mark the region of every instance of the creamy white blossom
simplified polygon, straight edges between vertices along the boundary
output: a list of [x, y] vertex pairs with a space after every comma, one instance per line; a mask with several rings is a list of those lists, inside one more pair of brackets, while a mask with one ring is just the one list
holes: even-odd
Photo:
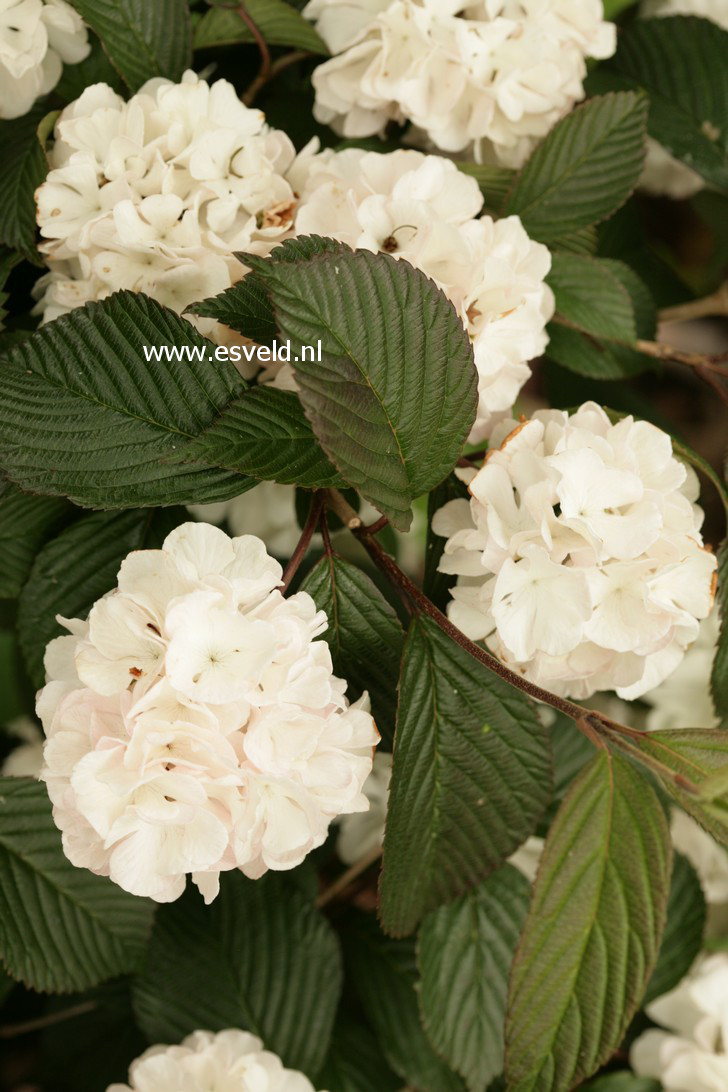
[[0, 119], [12, 119], [26, 114], [38, 98], [53, 90], [61, 77], [63, 64], [76, 64], [85, 58], [90, 50], [86, 29], [80, 16], [71, 5], [62, 0], [0, 0]]
[[478, 160], [496, 160], [511, 166], [521, 166], [534, 146], [582, 97], [587, 58], [611, 57], [616, 45], [615, 26], [603, 20], [602, 0], [310, 0], [303, 13], [314, 22], [334, 56], [314, 70], [315, 116], [347, 137], [363, 137], [382, 132], [390, 121], [411, 122], [435, 147], [450, 153], [473, 153]]
[[717, 608], [700, 625], [698, 636], [686, 651], [684, 658], [672, 674], [656, 688], [644, 695], [645, 702], [651, 707], [646, 719], [646, 726], [649, 730], [685, 728], [717, 728], [719, 720], [713, 703], [711, 689], [711, 675], [718, 644], [720, 621]]
[[449, 612], [453, 622], [473, 640], [484, 640], [499, 658], [529, 679], [552, 691], [584, 699], [597, 690], [613, 690], [628, 700], [650, 691], [677, 667], [713, 603], [716, 562], [699, 535], [703, 512], [694, 504], [698, 491], [695, 473], [674, 457], [669, 436], [649, 423], [626, 417], [614, 425], [598, 405], [588, 402], [572, 415], [558, 410], [539, 411], [529, 421], [502, 423], [495, 429], [483, 468], [469, 475], [470, 500], [453, 500], [436, 514], [433, 530], [448, 538], [440, 568], [459, 577]]
[[154, 1045], [131, 1064], [128, 1084], [109, 1085], [106, 1092], [314, 1092], [314, 1087], [304, 1074], [285, 1068], [278, 1056], [264, 1049], [261, 1040], [246, 1031], [231, 1029], [214, 1034], [207, 1031], [196, 1031], [176, 1046]]
[[300, 537], [300, 529], [296, 521], [295, 498], [295, 487], [271, 482], [262, 482], [238, 497], [228, 501], [188, 506], [188, 510], [198, 519], [218, 525], [225, 520], [234, 536], [253, 533], [264, 541], [268, 550], [276, 557], [287, 557], [291, 555]]
[[366, 695], [350, 706], [344, 695], [346, 683], [333, 675], [329, 646], [318, 638], [328, 623], [306, 592], [284, 598], [279, 591], [281, 568], [255, 536], [233, 538], [206, 524], [184, 524], [168, 535], [161, 550], [134, 551], [121, 564], [117, 588], [94, 605], [87, 621], [63, 620], [71, 635], [51, 641], [46, 653], [47, 684], [38, 696], [37, 708], [46, 732], [43, 772], [67, 856], [74, 864], [108, 876], [129, 892], [168, 902], [181, 895], [189, 872], [208, 902], [218, 893], [220, 871], [237, 868], [254, 879], [269, 869], [291, 869], [324, 840], [333, 817], [368, 807], [361, 789], [371, 769], [377, 735]]
[[636, 1075], [658, 1079], [666, 1092], [724, 1092], [728, 1085], [728, 954], [719, 954], [699, 959], [685, 979], [673, 990], [647, 1005], [646, 1012], [662, 1028], [645, 1031], [634, 1043], [631, 1050], [631, 1063]]
[[483, 197], [475, 180], [459, 171], [450, 160], [403, 149], [385, 154], [350, 149], [305, 157], [291, 170], [291, 178], [301, 196], [296, 218], [296, 233], [328, 235], [357, 249], [385, 252], [424, 271], [442, 288], [456, 308], [472, 341], [479, 380], [479, 405], [472, 440], [481, 439], [497, 419], [510, 409], [531, 373], [527, 362], [543, 353], [547, 344], [546, 326], [554, 311], [554, 296], [545, 282], [552, 261], [546, 247], [530, 239], [517, 216], [494, 220], [482, 213]]
[[[262, 111], [244, 106], [231, 83], [221, 79], [210, 85], [189, 71], [178, 85], [157, 77], [149, 81], [127, 103], [106, 84], [94, 84], [61, 113], [55, 127], [49, 174], [37, 192], [38, 222], [43, 241], [40, 248], [51, 271], [40, 283], [40, 308], [46, 321], [90, 300], [102, 299], [121, 288], [144, 292], [180, 313], [192, 302], [223, 291], [243, 275], [244, 269], [232, 253], [239, 249], [264, 254], [291, 232], [296, 197], [285, 175], [296, 154], [286, 134], [267, 126]], [[220, 341], [230, 340], [230, 333], [211, 320], [195, 320], [201, 330]]]
[[[639, 185], [654, 195], [671, 197], [678, 200], [689, 198], [701, 190], [705, 184], [703, 177], [685, 163], [675, 158], [654, 139], [648, 138], [646, 165]], [[640, 12], [644, 17], [695, 16], [708, 19], [728, 31], [728, 2], [724, 0], [642, 0]]]

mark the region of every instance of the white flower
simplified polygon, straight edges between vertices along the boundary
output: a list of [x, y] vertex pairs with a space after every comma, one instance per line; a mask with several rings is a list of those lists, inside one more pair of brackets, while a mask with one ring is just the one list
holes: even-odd
[[521, 166], [534, 146], [582, 97], [587, 57], [610, 57], [616, 46], [615, 26], [603, 21], [602, 0], [310, 0], [303, 14], [314, 21], [334, 56], [314, 70], [315, 116], [349, 138], [381, 133], [389, 122], [412, 122], [437, 148], [454, 153], [472, 152], [478, 160], [494, 159], [512, 166]]
[[728, 1080], [728, 954], [700, 958], [686, 977], [676, 988], [648, 1005], [646, 1011], [650, 1018], [668, 1030], [652, 1029], [645, 1032], [636, 1040], [631, 1049], [631, 1064], [638, 1076], [651, 1077], [659, 1080], [666, 1092], [726, 1092]]
[[64, 0], [0, 0], [0, 119], [16, 118], [27, 113], [38, 98], [52, 90], [61, 78], [63, 64], [76, 64], [85, 58], [90, 50], [86, 29], [78, 13]]
[[720, 622], [717, 608], [701, 623], [697, 639], [686, 651], [684, 659], [672, 674], [655, 689], [644, 695], [644, 699], [651, 707], [645, 724], [649, 730], [684, 728], [718, 728], [718, 720], [712, 699], [710, 682], [713, 663], [717, 650]]
[[201, 505], [188, 506], [188, 510], [197, 518], [215, 524], [226, 521], [235, 536], [254, 533], [264, 541], [268, 550], [276, 557], [289, 557], [293, 552], [301, 534], [296, 521], [295, 500], [295, 487], [271, 482], [263, 482], [230, 501]]
[[530, 240], [517, 216], [494, 221], [488, 215], [478, 218], [484, 201], [475, 180], [461, 173], [450, 160], [409, 150], [383, 154], [351, 149], [337, 153], [329, 151], [302, 160], [290, 174], [301, 196], [296, 222], [296, 233], [328, 235], [357, 249], [385, 252], [422, 270], [442, 288], [457, 310], [472, 341], [479, 378], [478, 416], [470, 439], [479, 440], [512, 405], [530, 373], [527, 362], [543, 353], [547, 343], [545, 328], [554, 311], [554, 296], [545, 282], [552, 261], [546, 247]]
[[276, 1055], [264, 1049], [260, 1039], [244, 1031], [229, 1029], [215, 1034], [207, 1031], [197, 1031], [190, 1035], [178, 1046], [153, 1046], [132, 1063], [129, 1073], [129, 1084], [115, 1084], [108, 1087], [107, 1092], [190, 1092], [210, 1092], [214, 1090], [234, 1092], [314, 1092], [313, 1086], [304, 1074], [285, 1068]]
[[452, 501], [435, 515], [434, 531], [448, 538], [440, 568], [459, 577], [449, 612], [452, 621], [473, 640], [486, 640], [491, 650], [508, 665], [548, 690], [584, 699], [597, 690], [613, 690], [628, 700], [648, 692], [675, 670], [698, 631], [698, 620], [707, 617], [713, 601], [716, 562], [699, 535], [703, 512], [692, 503], [697, 495], [696, 475], [673, 457], [670, 437], [650, 424], [627, 417], [614, 425], [595, 403], [587, 403], [572, 415], [556, 410], [538, 411], [530, 421], [503, 423], [496, 428], [483, 468], [467, 475], [472, 499]]
[[109, 877], [129, 892], [169, 902], [182, 893], [189, 872], [208, 902], [217, 894], [220, 872], [237, 867], [253, 878], [271, 869], [291, 869], [324, 840], [333, 817], [368, 807], [361, 789], [372, 767], [372, 750], [378, 738], [365, 695], [352, 706], [344, 696], [346, 683], [333, 675], [328, 645], [318, 639], [328, 622], [305, 592], [284, 599], [278, 589], [282, 569], [253, 535], [233, 538], [206, 524], [183, 524], [168, 536], [161, 550], [133, 551], [120, 566], [117, 588], [94, 605], [86, 622], [62, 620], [72, 634], [51, 642], [46, 653], [47, 682], [36, 705], [46, 732], [43, 772], [67, 856], [73, 863]]
[[535, 882], [545, 843], [544, 839], [537, 836], [530, 836], [508, 860], [511, 865], [518, 869], [531, 883]]
[[[105, 84], [92, 85], [58, 117], [49, 158], [51, 171], [37, 192], [38, 222], [44, 241], [40, 247], [52, 272], [39, 285], [43, 295], [39, 305], [46, 321], [90, 299], [102, 299], [120, 288], [144, 292], [180, 313], [192, 302], [223, 291], [243, 275], [244, 269], [233, 255], [237, 249], [266, 254], [277, 241], [290, 235], [296, 200], [285, 175], [296, 154], [286, 134], [269, 128], [261, 111], [244, 106], [231, 84], [222, 79], [210, 85], [189, 71], [178, 85], [157, 77], [143, 86], [127, 103]], [[231, 332], [210, 320], [195, 320], [201, 330], [220, 341], [230, 340]]]
[[709, 905], [722, 905], [728, 902], [728, 851], [722, 846], [693, 819], [676, 808], [673, 812], [671, 826], [672, 840], [675, 848], [687, 858], [699, 877], [706, 900]]
[[17, 718], [9, 723], [6, 730], [8, 734], [22, 742], [14, 748], [4, 761], [1, 772], [3, 776], [23, 776], [38, 777], [43, 763], [43, 736], [37, 724], [29, 717], [23, 716]]
[[385, 752], [377, 752], [374, 757], [373, 769], [363, 787], [369, 806], [368, 811], [344, 816], [339, 825], [339, 834], [336, 845], [337, 854], [345, 864], [352, 865], [383, 844], [384, 833], [392, 769], [392, 754]]
[[[703, 177], [680, 160], [676, 159], [653, 138], [649, 138], [645, 166], [640, 182], [641, 187], [654, 195], [671, 197], [678, 200], [689, 198], [701, 190], [705, 184]], [[724, 0], [642, 0], [640, 14], [644, 17], [695, 16], [708, 19], [728, 31], [728, 3]]]

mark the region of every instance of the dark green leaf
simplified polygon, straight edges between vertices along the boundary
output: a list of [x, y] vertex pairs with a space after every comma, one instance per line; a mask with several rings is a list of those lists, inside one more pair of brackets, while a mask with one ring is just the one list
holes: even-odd
[[633, 308], [629, 294], [604, 260], [571, 254], [555, 253], [552, 257], [552, 265], [547, 281], [555, 295], [557, 313], [572, 325], [593, 335], [625, 341], [634, 341], [637, 335]]
[[341, 983], [340, 955], [336, 938], [325, 919], [285, 875], [271, 873], [254, 882], [235, 871], [223, 874], [220, 896], [206, 909], [199, 895], [190, 888], [180, 900], [159, 912], [148, 951], [147, 961], [133, 992], [138, 1021], [151, 1042], [176, 1042], [196, 1029], [244, 1028], [255, 1034], [291, 1068], [303, 1070], [314, 1079], [327, 1054]]
[[687, 973], [702, 947], [706, 915], [706, 905], [699, 878], [686, 858], [675, 853], [670, 891], [667, 907], [667, 920], [657, 962], [644, 997], [643, 1005], [673, 989]]
[[112, 63], [130, 89], [135, 91], [150, 78], [160, 76], [176, 81], [191, 64], [191, 27], [187, 0], [71, 0], [85, 21], [98, 35]]
[[29, 260], [39, 265], [39, 259], [36, 249], [36, 226], [35, 191], [44, 179], [47, 171], [47, 163], [37, 133], [38, 127], [48, 110], [47, 101], [42, 100], [23, 116], [12, 120], [0, 122], [0, 145], [2, 149], [2, 159], [0, 163], [0, 243], [19, 251]]
[[659, 1082], [648, 1078], [641, 1078], [628, 1071], [621, 1071], [606, 1075], [584, 1085], [581, 1092], [661, 1092], [662, 1087]]
[[400, 1092], [402, 1083], [389, 1067], [377, 1041], [363, 1021], [340, 1015], [334, 1027], [330, 1051], [317, 1082], [331, 1092]]
[[423, 583], [423, 590], [426, 596], [440, 609], [444, 611], [450, 599], [450, 588], [454, 586], [457, 580], [456, 576], [439, 572], [438, 567], [444, 551], [446, 540], [443, 536], [434, 534], [432, 530], [432, 520], [436, 512], [448, 502], [458, 499], [469, 499], [469, 494], [466, 485], [452, 474], [431, 492], [428, 498], [427, 523], [427, 534], [425, 556], [425, 571]]
[[[214, 348], [185, 320], [140, 293], [120, 292], [103, 301], [78, 308], [47, 325], [10, 351], [0, 367], [0, 460], [8, 477], [27, 491], [66, 496], [83, 506], [111, 508], [227, 500], [254, 484], [230, 471], [176, 467], [166, 458], [210, 425], [231, 399], [246, 389], [233, 364], [208, 359]], [[164, 345], [196, 349], [202, 360], [146, 361], [142, 348]]]
[[[328, 49], [311, 24], [307, 21], [284, 0], [246, 0], [246, 9], [265, 41], [271, 45], [290, 46], [320, 55], [328, 55]], [[239, 43], [254, 43], [255, 39], [249, 27], [234, 9], [235, 5], [231, 4], [213, 8], [205, 13], [195, 27], [194, 48], [200, 49]]]
[[88, 86], [97, 83], [105, 83], [110, 86], [118, 93], [124, 95], [125, 84], [104, 50], [98, 37], [90, 33], [91, 52], [85, 59], [76, 64], [64, 65], [60, 81], [54, 89], [54, 97], [69, 104], [79, 97]]
[[2, 563], [0, 567], [0, 598], [11, 598], [19, 594], [29, 574], [34, 558], [44, 541], [51, 537], [73, 509], [67, 502], [59, 498], [39, 497], [24, 493], [9, 483], [0, 496], [0, 550], [2, 554]]
[[408, 1083], [422, 1092], [464, 1092], [465, 1087], [462, 1081], [433, 1050], [420, 1022], [416, 989], [417, 973], [414, 940], [393, 940], [382, 935], [373, 916], [358, 914], [344, 934], [344, 952], [346, 964], [369, 1021], [377, 1033], [384, 1054], [392, 1068]]
[[484, 1092], [503, 1067], [503, 1030], [510, 968], [519, 935], [525, 920], [531, 893], [531, 884], [514, 867], [506, 865], [455, 903], [427, 915], [420, 930], [418, 960], [421, 974], [420, 1005], [426, 1030], [435, 1049], [463, 1077], [472, 1092]]
[[18, 628], [21, 645], [30, 676], [38, 687], [44, 684], [43, 656], [48, 641], [66, 631], [56, 620], [57, 613], [67, 618], [80, 617], [85, 618], [94, 602], [114, 587], [121, 562], [131, 550], [160, 547], [167, 533], [186, 518], [185, 510], [172, 509], [160, 512], [132, 510], [119, 513], [103, 512], [88, 514], [63, 531], [39, 552], [19, 601]]
[[[351, 250], [345, 246], [313, 237], [284, 244], [269, 261], [249, 255], [245, 258], [269, 288], [281, 334], [292, 342], [293, 365], [303, 406], [322, 447], [347, 481], [389, 518], [397, 529], [407, 530], [412, 518], [411, 501], [437, 485], [454, 466], [475, 418], [477, 378], [469, 339], [453, 306], [422, 272], [387, 255]], [[303, 358], [302, 347], [321, 343], [321, 361]]]
[[273, 308], [265, 285], [253, 273], [248, 273], [243, 279], [217, 296], [209, 298], [189, 306], [187, 312], [203, 317], [211, 318], [228, 326], [260, 345], [272, 346], [277, 330]]
[[456, 165], [462, 172], [475, 178], [483, 194], [485, 202], [485, 208], [495, 212], [501, 208], [517, 174], [513, 169], [487, 164], [480, 164], [458, 161]]
[[724, 62], [728, 51], [728, 32], [709, 19], [677, 16], [650, 20], [637, 20], [621, 35], [614, 63], [619, 72], [635, 81], [649, 93], [650, 103], [648, 127], [650, 134], [671, 152], [717, 187], [728, 191], [728, 65]]
[[375, 720], [385, 743], [391, 744], [394, 729], [397, 685], [404, 637], [401, 625], [394, 610], [384, 599], [369, 577], [356, 566], [335, 556], [324, 556], [308, 575], [300, 587], [313, 597], [318, 608], [326, 611], [330, 625], [323, 636], [330, 645], [335, 672], [349, 681], [348, 696], [353, 701], [365, 690], [369, 690]]
[[605, 219], [624, 203], [636, 185], [643, 166], [645, 151], [645, 132], [648, 104], [646, 96], [631, 92], [620, 92], [592, 99], [576, 109], [559, 123], [536, 149], [519, 175], [506, 202], [504, 213], [519, 215], [530, 236], [546, 243], [557, 243], [560, 237]]
[[547, 838], [529, 913], [513, 966], [506, 1027], [506, 1072], [508, 1092], [565, 1092], [597, 1070], [618, 1047], [643, 994], [655, 964], [664, 925], [671, 866], [671, 846], [666, 816], [650, 784], [622, 757], [602, 750], [580, 774], [565, 798]]
[[521, 693], [504, 683], [441, 631], [433, 621], [422, 617], [414, 619], [406, 643], [401, 675], [394, 764], [384, 848], [380, 914], [386, 931], [398, 936], [412, 931], [425, 913], [461, 895], [500, 866], [533, 831], [549, 800], [551, 789], [551, 758], [548, 737], [532, 706]]
[[39, 991], [62, 992], [84, 989], [107, 978], [133, 970], [140, 961], [149, 932], [154, 903], [128, 894], [109, 880], [72, 865], [61, 851], [61, 835], [51, 817], [51, 806], [45, 786], [28, 778], [0, 778], [0, 957], [12, 977]]
[[213, 468], [223, 468], [248, 477], [304, 487], [343, 487], [345, 483], [320, 449], [296, 394], [266, 386], [259, 386], [244, 392], [226, 407], [221, 417], [187, 446], [181, 449], [175, 460], [183, 464], [198, 464]]

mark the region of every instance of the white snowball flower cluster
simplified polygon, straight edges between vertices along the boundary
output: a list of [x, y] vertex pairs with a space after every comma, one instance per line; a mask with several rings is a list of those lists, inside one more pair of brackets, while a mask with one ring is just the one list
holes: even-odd
[[90, 50], [86, 29], [80, 17], [73, 7], [64, 0], [0, 0], [0, 119], [12, 119], [26, 114], [38, 98], [52, 90], [61, 78], [63, 64], [77, 64], [86, 57]]
[[300, 529], [296, 521], [295, 496], [295, 487], [264, 481], [232, 500], [199, 505], [189, 505], [188, 510], [198, 519], [218, 526], [225, 520], [234, 536], [253, 533], [263, 540], [268, 550], [276, 557], [289, 557], [293, 552], [300, 537]]
[[36, 705], [47, 735], [42, 778], [46, 781], [67, 856], [76, 865], [107, 876], [130, 892], [164, 902], [178, 898], [189, 872], [208, 902], [218, 893], [220, 871], [237, 868], [254, 879], [269, 869], [291, 869], [324, 840], [335, 815], [367, 808], [361, 789], [372, 767], [372, 750], [379, 738], [365, 696], [351, 706], [343, 695], [347, 684], [333, 675], [328, 644], [316, 639], [326, 627], [326, 617], [305, 592], [284, 599], [279, 590], [281, 568], [254, 535], [231, 539], [217, 527], [189, 523], [169, 534], [161, 550], [132, 551], [120, 568], [117, 588], [94, 605], [87, 621], [65, 621], [72, 634], [52, 641], [46, 652], [47, 683]]
[[724, 1092], [728, 1086], [728, 954], [719, 954], [700, 958], [686, 978], [673, 990], [647, 1005], [646, 1010], [651, 1019], [669, 1030], [651, 1029], [642, 1034], [631, 1048], [631, 1063], [636, 1075], [658, 1079], [665, 1092]]
[[693, 504], [699, 490], [694, 473], [674, 458], [669, 436], [649, 423], [627, 417], [613, 425], [598, 405], [588, 402], [572, 415], [558, 410], [539, 411], [529, 421], [502, 423], [494, 432], [486, 461], [469, 483], [471, 499], [452, 501], [436, 514], [433, 530], [448, 538], [440, 569], [459, 576], [450, 607], [450, 619], [473, 640], [486, 640], [490, 649], [514, 670], [552, 691], [584, 699], [597, 690], [613, 690], [629, 700], [655, 687], [676, 668], [710, 610], [714, 593], [716, 559], [701, 543], [702, 511]]
[[[642, 188], [657, 196], [668, 196], [678, 200], [689, 198], [701, 190], [705, 184], [702, 176], [681, 161], [675, 158], [654, 139], [649, 138], [645, 166], [641, 181]], [[643, 0], [640, 10], [641, 15], [645, 17], [694, 16], [708, 19], [728, 31], [728, 2], [724, 0]]]
[[260, 1039], [244, 1031], [229, 1029], [215, 1034], [205, 1031], [196, 1031], [177, 1046], [153, 1046], [132, 1063], [129, 1073], [129, 1084], [115, 1084], [108, 1087], [107, 1092], [224, 1092], [314, 1092], [313, 1084], [302, 1073], [284, 1068], [278, 1056], [264, 1049]]
[[496, 220], [481, 216], [483, 197], [475, 180], [459, 171], [451, 161], [412, 150], [400, 150], [386, 154], [350, 149], [338, 153], [326, 151], [309, 159], [303, 156], [291, 174], [302, 197], [296, 219], [296, 233], [328, 235], [357, 249], [386, 252], [421, 269], [442, 288], [456, 308], [470, 336], [479, 377], [479, 412], [471, 439], [477, 440], [486, 435], [494, 418], [510, 409], [531, 372], [526, 362], [542, 354], [548, 341], [545, 328], [554, 311], [554, 297], [545, 280], [552, 260], [546, 247], [530, 240], [517, 216]]
[[[59, 116], [49, 157], [51, 170], [37, 192], [37, 217], [43, 241], [40, 248], [52, 272], [42, 281], [40, 306], [45, 322], [90, 300], [101, 299], [122, 288], [144, 292], [179, 313], [193, 301], [220, 293], [241, 277], [243, 270], [232, 252], [244, 249], [264, 254], [290, 233], [295, 206], [294, 192], [284, 176], [296, 153], [286, 134], [268, 127], [261, 111], [243, 106], [230, 82], [220, 80], [211, 85], [188, 71], [179, 85], [155, 77], [127, 102], [105, 84], [92, 85]], [[203, 332], [224, 341], [224, 329], [209, 320], [195, 320]]]
[[314, 70], [315, 116], [347, 137], [362, 137], [382, 132], [389, 121], [411, 122], [438, 148], [451, 153], [472, 152], [478, 161], [494, 159], [509, 166], [521, 166], [536, 143], [582, 98], [587, 57], [611, 57], [616, 47], [615, 26], [603, 20], [602, 0], [311, 0], [304, 10], [335, 56]]
[[651, 707], [646, 719], [647, 730], [687, 728], [717, 728], [719, 721], [712, 699], [710, 679], [718, 644], [720, 625], [719, 613], [717, 607], [700, 625], [697, 638], [686, 652], [684, 658], [672, 674], [655, 689], [644, 695], [644, 700]]

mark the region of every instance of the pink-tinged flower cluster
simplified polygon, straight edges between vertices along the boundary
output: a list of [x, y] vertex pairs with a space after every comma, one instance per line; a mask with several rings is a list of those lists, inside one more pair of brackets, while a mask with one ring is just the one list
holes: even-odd
[[279, 590], [282, 569], [255, 536], [233, 538], [206, 524], [187, 523], [170, 533], [161, 550], [133, 551], [120, 566], [117, 588], [94, 605], [86, 622], [63, 620], [71, 635], [54, 639], [46, 653], [47, 684], [39, 694], [37, 707], [47, 735], [43, 772], [67, 855], [74, 864], [107, 876], [130, 892], [164, 902], [178, 898], [189, 872], [208, 902], [218, 893], [220, 871], [237, 868], [254, 879], [269, 869], [291, 869], [324, 840], [333, 817], [368, 807], [361, 788], [372, 767], [372, 751], [378, 738], [366, 695], [350, 706], [345, 697], [346, 683], [333, 675], [328, 645], [318, 638], [328, 621], [306, 592], [284, 598]]
[[598, 405], [588, 402], [572, 415], [558, 410], [539, 411], [529, 421], [500, 424], [492, 436], [491, 449], [482, 468], [470, 476], [471, 499], [452, 501], [437, 513], [432, 527], [448, 539], [440, 568], [459, 577], [449, 612], [453, 622], [473, 640], [484, 640], [496, 655], [530, 680], [554, 692], [584, 699], [597, 690], [615, 690], [623, 698], [636, 698], [656, 686], [677, 667], [713, 605], [716, 559], [701, 540], [702, 511], [693, 503], [699, 493], [694, 473], [674, 457], [670, 437], [653, 425], [627, 417], [614, 425]]

